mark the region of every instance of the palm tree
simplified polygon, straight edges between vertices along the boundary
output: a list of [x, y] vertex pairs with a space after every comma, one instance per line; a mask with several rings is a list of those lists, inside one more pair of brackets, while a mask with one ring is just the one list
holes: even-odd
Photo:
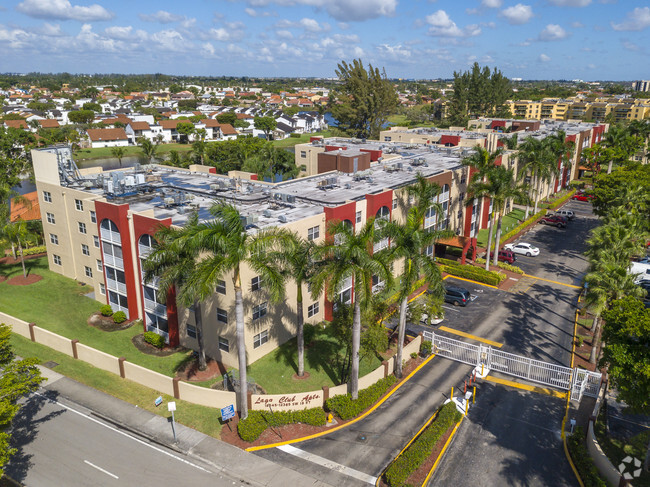
[[384, 223], [385, 231], [391, 242], [390, 251], [390, 257], [392, 261], [403, 259], [403, 270], [399, 286], [400, 311], [399, 320], [397, 351], [395, 359], [395, 375], [400, 379], [402, 375], [402, 355], [406, 324], [406, 319], [409, 296], [418, 280], [423, 276], [428, 284], [430, 291], [442, 297], [444, 294], [440, 269], [432, 256], [427, 255], [425, 249], [433, 245], [441, 238], [452, 236], [454, 232], [443, 230], [435, 230], [434, 227], [423, 228], [425, 212], [419, 206], [414, 206], [409, 209], [404, 224], [393, 221]]
[[151, 163], [155, 160], [158, 147], [157, 145], [153, 144], [151, 140], [145, 137], [140, 137], [136, 140], [141, 149], [143, 156], [149, 160], [149, 163]]
[[6, 224], [3, 228], [3, 232], [8, 241], [11, 243], [13, 249], [15, 244], [18, 248], [18, 251], [21, 258], [21, 263], [24, 277], [27, 277], [26, 268], [24, 262], [23, 249], [22, 244], [27, 236], [27, 229], [26, 224], [23, 220], [19, 220], [16, 222]]
[[118, 159], [119, 165], [121, 169], [122, 166], [122, 159], [126, 153], [126, 149], [123, 147], [111, 147], [111, 152], [114, 157]]
[[372, 287], [373, 275], [387, 281], [391, 276], [385, 252], [372, 253], [373, 245], [383, 238], [375, 225], [374, 219], [370, 217], [357, 233], [347, 222], [338, 222], [331, 225], [328, 230], [332, 237], [314, 248], [314, 258], [320, 260], [317, 271], [312, 280], [312, 296], [317, 297], [326, 289], [328, 299], [335, 302], [339, 289], [348, 279], [352, 280], [353, 303], [352, 348], [350, 379], [348, 383], [348, 391], [354, 400], [358, 398], [359, 359], [361, 324], [361, 307], [367, 308], [372, 297]]
[[[550, 180], [553, 172], [557, 170], [557, 160], [553, 161], [553, 156], [548, 149], [548, 144], [541, 139], [537, 139], [532, 137], [527, 137], [520, 146], [519, 153], [519, 178], [522, 179], [529, 173], [531, 176], [531, 182], [530, 186], [534, 195], [534, 215], [538, 210], [538, 205], [541, 194], [541, 186], [542, 182]], [[525, 218], [528, 218], [529, 210], [531, 210], [527, 204]]]
[[603, 145], [611, 149], [612, 151], [612, 156], [608, 164], [607, 174], [610, 174], [612, 171], [614, 160], [620, 163], [628, 160], [632, 153], [636, 151], [638, 144], [638, 140], [630, 134], [626, 127], [620, 124], [610, 126], [603, 139]]
[[272, 258], [273, 254], [290, 245], [291, 239], [288, 232], [276, 228], [258, 231], [255, 235], [247, 232], [240, 214], [234, 205], [223, 203], [217, 203], [209, 210], [215, 219], [195, 226], [183, 243], [194, 251], [204, 254], [188, 284], [188, 289], [195, 291], [202, 300], [213, 295], [215, 287], [227, 274], [231, 274], [235, 292], [235, 311], [239, 369], [239, 395], [241, 419], [245, 419], [248, 414], [247, 385], [247, 368], [243, 298], [241, 272], [243, 266], [248, 266], [260, 276], [272, 301], [280, 300], [284, 293], [284, 276], [279, 266], [274, 265]]
[[159, 278], [158, 291], [159, 300], [164, 303], [169, 291], [176, 287], [178, 291], [178, 297], [184, 306], [189, 307], [194, 311], [199, 359], [199, 369], [204, 371], [207, 365], [203, 337], [203, 331], [201, 301], [197, 292], [189, 285], [191, 278], [197, 270], [198, 253], [184, 244], [184, 240], [196, 227], [198, 223], [198, 215], [194, 213], [186, 225], [181, 229], [162, 227], [155, 233], [156, 246], [143, 262], [143, 269], [145, 273], [143, 277], [145, 282], [152, 282], [155, 278]]
[[[635, 224], [630, 218], [609, 224], [603, 225], [594, 229], [590, 238], [587, 242], [589, 246], [585, 254], [594, 265], [604, 261], [613, 262], [624, 267], [628, 266], [631, 258], [642, 254], [644, 247], [645, 241], [635, 230]], [[623, 225], [624, 222], [631, 226]]]
[[575, 152], [575, 141], [567, 140], [566, 131], [560, 130], [555, 133], [545, 138], [544, 140], [551, 154], [554, 165], [555, 164], [554, 168], [551, 172], [551, 184], [552, 190], [555, 183], [555, 178], [561, 173], [556, 163], [560, 162], [565, 167], [571, 167], [571, 161]]

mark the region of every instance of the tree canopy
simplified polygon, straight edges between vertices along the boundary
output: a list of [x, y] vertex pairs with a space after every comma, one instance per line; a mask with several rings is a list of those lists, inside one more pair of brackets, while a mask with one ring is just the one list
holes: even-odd
[[255, 128], [263, 131], [267, 140], [271, 140], [272, 138], [271, 136], [273, 131], [277, 128], [277, 121], [272, 117], [263, 116], [265, 117], [255, 117], [254, 122]]
[[394, 111], [398, 104], [398, 98], [395, 88], [386, 77], [385, 69], [380, 70], [369, 64], [367, 71], [360, 59], [356, 59], [350, 64], [343, 61], [337, 65], [336, 73], [341, 83], [331, 94], [332, 102], [331, 111], [333, 116], [338, 122], [338, 129], [349, 136], [361, 138], [378, 138], [380, 130], [387, 120], [389, 115]]
[[68, 118], [71, 122], [75, 123], [86, 124], [91, 123], [94, 119], [96, 113], [92, 110], [76, 110], [78, 111], [73, 111], [68, 114]]

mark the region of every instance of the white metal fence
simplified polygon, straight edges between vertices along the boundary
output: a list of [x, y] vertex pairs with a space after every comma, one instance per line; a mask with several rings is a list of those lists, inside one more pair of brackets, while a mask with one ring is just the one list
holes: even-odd
[[492, 370], [524, 379], [533, 382], [565, 390], [570, 390], [572, 399], [579, 401], [583, 395], [591, 397], [597, 397], [601, 381], [601, 374], [577, 368], [572, 369], [561, 365], [549, 363], [496, 349], [482, 344], [477, 345], [460, 341], [428, 331], [423, 331], [423, 339], [431, 341], [433, 352], [440, 356], [475, 366], [482, 365], [488, 370]]

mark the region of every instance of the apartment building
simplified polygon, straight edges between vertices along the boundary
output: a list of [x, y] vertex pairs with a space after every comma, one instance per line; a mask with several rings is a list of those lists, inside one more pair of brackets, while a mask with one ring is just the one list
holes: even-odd
[[569, 99], [558, 99], [548, 98], [540, 101], [526, 100], [512, 101], [508, 102], [513, 117], [520, 119], [552, 120], [569, 121], [604, 121], [606, 117], [614, 118], [616, 122], [622, 121], [641, 120], [650, 118], [650, 101], [642, 99], [619, 99], [604, 97], [588, 99], [577, 98]]

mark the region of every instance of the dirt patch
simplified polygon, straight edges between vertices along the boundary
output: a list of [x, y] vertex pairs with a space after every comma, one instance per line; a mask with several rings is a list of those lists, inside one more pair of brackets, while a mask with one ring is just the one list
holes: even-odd
[[292, 379], [300, 381], [301, 380], [305, 380], [309, 378], [310, 376], [310, 374], [308, 372], [304, 371], [303, 374], [303, 376], [298, 376], [296, 372], [296, 374], [293, 374]]
[[[12, 255], [10, 254], [0, 259], [0, 265], [4, 264], [5, 265], [13, 265], [21, 262], [20, 256], [15, 260]], [[27, 256], [23, 256], [25, 261], [42, 257], [47, 255], [47, 253], [36, 254]]]
[[180, 346], [173, 348], [166, 346], [162, 349], [159, 349], [148, 343], [144, 341], [144, 334], [140, 334], [135, 336], [131, 340], [133, 344], [137, 349], [143, 353], [156, 356], [163, 357], [172, 355], [178, 352], [182, 352], [188, 350]]
[[0, 283], [5, 282], [3, 281], [7, 280], [7, 277], [3, 275], [0, 275]]
[[[592, 348], [593, 339], [593, 335], [589, 328], [579, 324], [576, 331], [575, 346], [573, 360], [573, 365], [574, 367], [586, 369], [592, 371], [597, 371], [597, 365], [589, 363], [589, 359]], [[582, 337], [582, 344], [578, 338], [578, 337]], [[584, 316], [580, 316], [580, 318], [584, 318]]]
[[223, 376], [227, 370], [223, 364], [212, 359], [207, 359], [206, 365], [206, 369], [202, 371], [199, 368], [198, 358], [197, 358], [186, 364], [185, 368], [177, 372], [177, 376], [182, 380], [191, 382], [196, 380], [196, 382], [208, 380]]
[[43, 277], [39, 275], [35, 274], [28, 274], [26, 278], [21, 274], [13, 277], [7, 281], [7, 285], [20, 286], [24, 286], [28, 285], [33, 284], [43, 279]]
[[137, 320], [130, 321], [126, 321], [120, 324], [117, 324], [114, 322], [112, 317], [104, 317], [101, 313], [97, 312], [90, 316], [87, 321], [89, 325], [102, 330], [103, 331], [111, 332], [116, 331], [127, 329], [134, 325]]

